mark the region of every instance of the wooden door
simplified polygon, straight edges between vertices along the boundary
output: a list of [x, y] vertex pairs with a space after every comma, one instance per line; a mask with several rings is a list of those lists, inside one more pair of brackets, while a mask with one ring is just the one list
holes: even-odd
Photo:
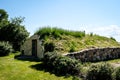
[[32, 40], [32, 56], [38, 57], [37, 56], [37, 40], [35, 39], [36, 40]]

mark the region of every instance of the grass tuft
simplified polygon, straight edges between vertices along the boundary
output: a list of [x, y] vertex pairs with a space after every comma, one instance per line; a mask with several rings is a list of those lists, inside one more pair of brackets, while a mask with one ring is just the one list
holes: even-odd
[[44, 27], [40, 28], [39, 30], [37, 30], [35, 34], [36, 34], [40, 35], [40, 39], [43, 39], [47, 36], [51, 36], [55, 38], [61, 38], [62, 35], [70, 35], [76, 37], [84, 37], [85, 35], [85, 31], [74, 31], [66, 30], [59, 28], [55, 27], [51, 28], [53, 27]]

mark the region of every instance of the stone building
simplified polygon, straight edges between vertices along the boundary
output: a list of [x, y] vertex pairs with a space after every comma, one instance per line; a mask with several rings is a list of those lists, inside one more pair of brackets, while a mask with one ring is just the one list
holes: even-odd
[[22, 46], [21, 47], [22, 56], [23, 55], [31, 56], [41, 58], [39, 59], [43, 58], [43, 55], [44, 51], [42, 46], [41, 45], [42, 42], [39, 40], [39, 36], [38, 35], [34, 35], [32, 36], [26, 40]]

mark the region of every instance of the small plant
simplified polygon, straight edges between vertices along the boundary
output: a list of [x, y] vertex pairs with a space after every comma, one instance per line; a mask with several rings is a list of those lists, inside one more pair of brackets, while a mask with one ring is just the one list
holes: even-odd
[[11, 53], [12, 51], [13, 50], [11, 45], [7, 42], [0, 42], [0, 56], [4, 56], [9, 55], [10, 51]]
[[92, 65], [89, 69], [87, 73], [87, 78], [86, 76], [87, 79], [85, 80], [112, 80], [112, 76], [113, 68], [110, 64], [106, 63], [102, 63], [97, 65]]
[[91, 38], [93, 35], [92, 31], [90, 34]]
[[70, 44], [70, 48], [69, 52], [75, 52], [77, 50], [75, 49], [76, 45], [75, 42], [71, 42]]
[[76, 51], [74, 46], [71, 46], [69, 52], [75, 52]]
[[109, 38], [113, 40], [116, 41], [116, 39], [112, 37]]

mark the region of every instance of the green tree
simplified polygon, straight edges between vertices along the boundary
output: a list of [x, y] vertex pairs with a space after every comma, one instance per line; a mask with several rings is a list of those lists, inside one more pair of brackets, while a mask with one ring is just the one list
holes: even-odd
[[9, 23], [8, 19], [8, 15], [6, 11], [2, 9], [0, 9], [0, 28], [5, 25]]
[[5, 10], [1, 9], [0, 10], [0, 22], [4, 20], [7, 20], [8, 16], [7, 12]]
[[[8, 23], [4, 25], [5, 24], [0, 25], [2, 26], [0, 29], [0, 41], [9, 41], [13, 46], [14, 50], [20, 50], [20, 46], [26, 39], [29, 35], [29, 34], [25, 28], [23, 24], [22, 26], [22, 22], [24, 21], [24, 18], [20, 17], [17, 17], [13, 18], [9, 21], [6, 19]], [[0, 22], [1, 24], [2, 22], [3, 21]], [[2, 17], [5, 18], [7, 17]], [[2, 18], [1, 20], [3, 20]]]

